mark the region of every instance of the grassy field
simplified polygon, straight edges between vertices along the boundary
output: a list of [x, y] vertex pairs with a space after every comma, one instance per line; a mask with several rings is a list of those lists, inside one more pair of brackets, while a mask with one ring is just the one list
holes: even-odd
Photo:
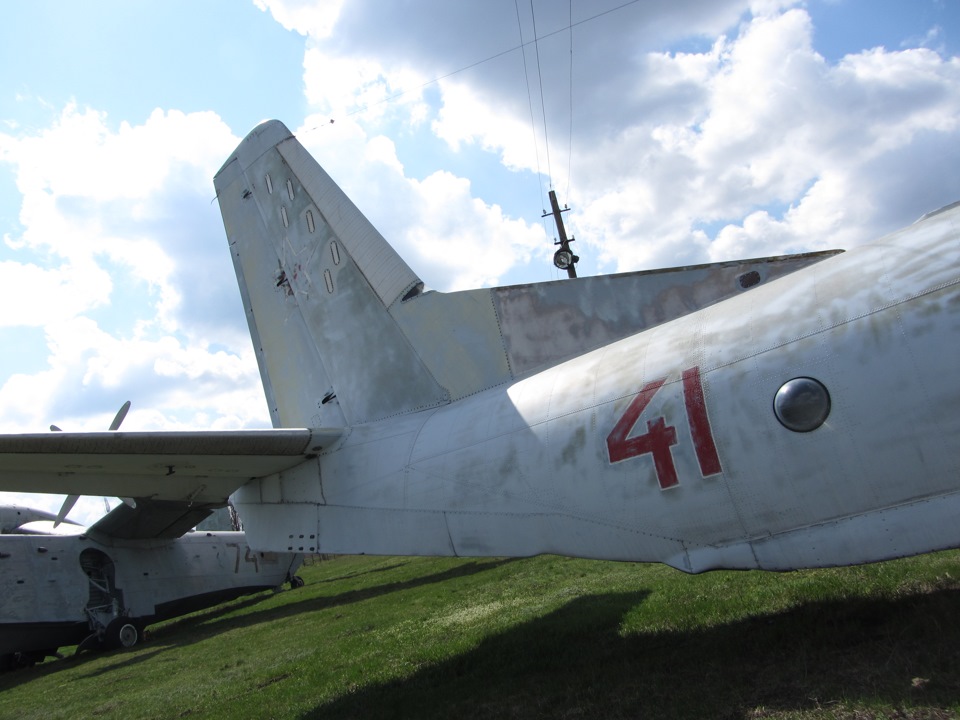
[[960, 718], [960, 552], [950, 552], [863, 567], [788, 573], [718, 572], [692, 577], [662, 566], [583, 561], [549, 556], [522, 560], [481, 560], [344, 557], [303, 568], [305, 588], [262, 594], [154, 627], [148, 641], [134, 649], [58, 660], [0, 676], [0, 718], [395, 718], [851, 718]]

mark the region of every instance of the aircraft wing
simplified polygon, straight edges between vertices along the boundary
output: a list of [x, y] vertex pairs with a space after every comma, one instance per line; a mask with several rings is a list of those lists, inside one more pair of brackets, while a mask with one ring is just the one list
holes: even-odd
[[327, 429], [281, 429], [241, 431], [57, 433], [0, 435], [0, 491], [96, 495], [135, 498], [136, 508], [120, 505], [91, 527], [89, 531], [120, 539], [177, 537], [192, 528], [214, 509], [225, 505], [230, 494], [253, 478], [266, 477], [303, 463], [335, 443], [344, 432], [341, 428]]

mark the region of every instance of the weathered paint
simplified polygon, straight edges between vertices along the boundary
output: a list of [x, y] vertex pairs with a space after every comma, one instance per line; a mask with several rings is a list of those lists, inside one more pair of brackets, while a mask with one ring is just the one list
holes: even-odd
[[[579, 279], [572, 283], [557, 282], [450, 293], [415, 292], [423, 283], [282, 125], [268, 122], [251, 133], [218, 173], [215, 184], [275, 426], [335, 427], [362, 423], [445, 404], [512, 380], [743, 292], [744, 275], [756, 276], [755, 283], [768, 282], [836, 253], [816, 253]], [[283, 177], [295, 191], [279, 197], [258, 180], [262, 177]], [[320, 399], [335, 386], [338, 403], [327, 409]]]
[[[234, 498], [253, 548], [297, 552], [523, 556], [546, 552], [594, 558], [661, 561], [693, 573], [719, 567], [781, 569], [866, 562], [960, 545], [960, 527], [952, 520], [960, 506], [960, 383], [954, 367], [960, 329], [960, 207], [944, 210], [871, 245], [838, 255], [752, 261], [596, 279], [444, 294], [421, 292], [419, 280], [277, 121], [255, 129], [214, 180], [275, 425], [325, 426], [325, 441], [267, 464], [259, 475], [236, 477]], [[15, 484], [9, 468], [41, 480], [33, 485], [77, 493], [95, 482], [101, 494], [132, 495], [118, 488], [131, 481], [113, 469], [131, 461], [102, 454], [71, 476], [59, 458], [0, 457], [3, 485]], [[827, 387], [833, 407], [824, 424], [810, 432], [791, 432], [776, 419], [772, 400], [782, 384], [796, 377], [812, 377]], [[144, 473], [132, 480], [139, 492], [158, 491], [185, 505], [195, 496], [222, 500], [229, 473], [206, 484], [198, 471], [191, 482]], [[292, 200], [261, 186], [266, 175], [293, 188]], [[288, 231], [280, 220], [280, 203], [292, 203]], [[197, 467], [216, 461], [196, 455]]]
[[[284, 550], [282, 528], [315, 535], [322, 551], [478, 555], [526, 555], [544, 552], [633, 560], [661, 560], [693, 572], [719, 566], [784, 568], [861, 562], [960, 544], [960, 532], [951, 525], [905, 527], [892, 539], [884, 531], [902, 515], [916, 516], [916, 501], [950, 497], [957, 487], [959, 386], [950, 367], [959, 334], [957, 210], [928, 219], [870, 247], [827, 258], [817, 257], [770, 278], [771, 264], [704, 268], [602, 280], [420, 296], [389, 310], [455, 402], [379, 422], [357, 424], [338, 447], [319, 456], [321, 494], [311, 506], [305, 484], [315, 470], [279, 473], [295, 502], [280, 492], [264, 503], [253, 482], [234, 496], [258, 543]], [[835, 405], [825, 425], [812, 433], [792, 433], [776, 421], [772, 399], [783, 382], [798, 376], [815, 377], [827, 386]], [[816, 537], [836, 538], [840, 526], [857, 527], [858, 539], [809, 550]], [[457, 328], [469, 337], [458, 343]]]
[[0, 534], [0, 584], [0, 657], [16, 652], [52, 651], [60, 646], [78, 643], [92, 632], [85, 609], [91, 599], [91, 584], [80, 563], [80, 554], [91, 547], [112, 560], [117, 611], [141, 628], [147, 624], [212, 605], [234, 597], [279, 586], [294, 574], [303, 558], [298, 554], [251, 551], [243, 532], [194, 532], [172, 541], [149, 541], [103, 544], [78, 531], [70, 536]]
[[86, 495], [145, 498], [154, 502], [179, 503], [183, 506], [223, 507], [233, 490], [252, 478], [259, 478], [296, 466], [340, 440], [343, 429], [298, 429], [148, 433], [142, 432], [60, 433], [0, 435], [0, 470], [3, 488], [8, 491], [29, 492], [71, 493], [80, 478]]

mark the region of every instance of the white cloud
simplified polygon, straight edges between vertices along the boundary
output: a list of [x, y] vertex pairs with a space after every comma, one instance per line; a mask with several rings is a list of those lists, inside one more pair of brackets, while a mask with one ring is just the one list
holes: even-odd
[[[523, 226], [496, 256], [498, 272], [479, 273], [463, 261], [458, 249], [474, 241], [468, 232], [473, 184], [438, 169], [417, 181], [404, 176], [398, 151], [373, 153], [387, 164], [377, 168], [361, 145], [383, 136], [399, 137], [427, 118], [434, 137], [458, 155], [470, 148], [496, 156], [506, 172], [553, 170], [556, 188], [573, 181], [571, 226], [576, 226], [582, 255], [593, 255], [604, 270], [626, 270], [860, 244], [960, 194], [958, 180], [924, 200], [915, 192], [900, 193], [872, 172], [890, 156], [919, 169], [902, 151], [939, 132], [944, 145], [956, 146], [960, 90], [957, 62], [924, 48], [863, 50], [831, 65], [814, 49], [812, 16], [796, 0], [746, 0], [707, 4], [692, 0], [678, 4], [654, 3], [604, 14], [610, 7], [598, 5], [580, 14], [599, 16], [567, 33], [549, 34], [563, 25], [540, 17], [541, 53], [551, 145], [546, 149], [532, 62], [528, 85], [520, 52], [508, 53], [481, 67], [437, 82], [428, 93], [418, 84], [451, 71], [449, 37], [461, 37], [470, 61], [533, 36], [527, 11], [520, 19], [498, 6], [480, 17], [472, 4], [454, 10], [440, 4], [425, 9], [446, 32], [408, 24], [403, 38], [396, 37], [397, 11], [354, 3], [321, 31], [298, 26], [310, 36], [304, 64], [307, 99], [322, 113], [366, 107], [375, 109], [351, 117], [352, 158], [326, 146], [322, 161], [407, 258], [441, 278], [440, 286], [461, 287], [463, 283], [492, 282], [536, 256], [535, 227], [504, 215], [494, 197], [481, 201], [486, 217], [474, 220], [492, 236], [511, 235], [511, 223]], [[663, 44], [686, 36], [709, 42], [706, 51], [664, 51]], [[557, 131], [574, 111], [573, 140]], [[567, 82], [574, 82], [575, 108], [565, 107]], [[566, 176], [567, 142], [573, 147], [572, 178]], [[456, 33], [461, 26], [484, 27], [484, 33]], [[408, 87], [415, 91], [389, 102], [383, 100]], [[572, 79], [567, 67], [572, 46], [576, 65]], [[473, 40], [478, 34], [487, 39], [486, 51]]]
[[254, 0], [254, 5], [261, 10], [270, 12], [274, 19], [286, 29], [297, 32], [303, 35], [309, 35], [321, 38], [329, 37], [339, 18], [344, 2], [343, 0]]
[[[579, 86], [573, 163], [575, 220], [581, 241], [605, 268], [622, 270], [728, 258], [727, 252], [768, 254], [863, 242], [889, 229], [872, 220], [867, 164], [909, 143], [918, 132], [956, 133], [957, 70], [930, 50], [866, 51], [831, 66], [814, 50], [812, 18], [794, 1], [717, 4], [699, 16], [699, 28], [678, 22], [691, 8], [650, 7], [647, 19], [620, 12], [621, 26], [599, 27], [611, 17], [578, 26], [580, 72], [592, 82]], [[456, 261], [469, 215], [469, 195], [450, 173], [438, 173], [399, 192], [400, 175], [394, 166], [390, 180], [370, 175], [360, 182], [358, 168], [348, 169], [345, 185], [362, 188], [353, 195], [363, 211], [384, 206], [389, 235], [413, 258], [434, 268], [452, 288], [463, 282], [493, 282], [513, 266], [530, 260], [534, 243], [514, 238], [507, 246], [524, 250], [496, 254], [499, 272], [481, 274]], [[426, 112], [434, 135], [456, 153], [470, 146], [496, 155], [506, 170], [546, 170], [548, 156], [536, 110], [533, 129], [519, 52], [515, 55], [513, 80], [499, 73], [500, 59], [485, 73], [467, 73], [436, 83], [434, 106], [425, 112], [422, 92], [413, 93], [419, 119]], [[365, 31], [364, 37], [335, 41], [316, 34], [305, 58], [307, 97], [319, 108], [376, 106], [380, 112], [357, 119], [359, 132], [367, 137], [402, 132], [403, 104], [380, 102], [397, 89], [429, 76], [430, 42], [401, 57], [383, 35], [383, 27], [355, 9], [348, 27]], [[601, 57], [587, 42], [595, 32], [624, 33], [640, 27], [639, 46], [652, 45], [649, 19], [665, 37], [715, 33], [710, 48], [702, 52], [641, 51], [629, 57], [612, 41], [610, 57]], [[555, 131], [550, 150], [556, 187], [566, 185], [564, 136]], [[402, 80], [386, 80], [401, 67], [410, 75]], [[545, 110], [549, 118], [564, 108], [555, 102]], [[423, 191], [436, 192], [442, 203], [423, 198]], [[505, 217], [495, 236], [516, 221]], [[736, 25], [735, 37], [715, 34]], [[494, 218], [497, 202], [483, 202]], [[544, 41], [540, 51], [560, 55]], [[735, 25], [748, 7], [752, 16]], [[364, 202], [394, 197], [393, 203]], [[555, 84], [568, 81], [555, 73]]]
[[401, 236], [400, 241], [415, 254], [416, 266], [425, 268], [430, 276], [442, 279], [434, 288], [444, 290], [460, 290], [483, 286], [496, 285], [505, 270], [519, 263], [526, 263], [536, 252], [550, 248], [540, 227], [527, 225], [523, 220], [506, 218], [499, 206], [486, 204], [472, 196], [469, 181], [439, 170], [420, 182], [410, 181], [410, 201], [416, 219]]
[[[605, 272], [857, 245], [960, 197], [960, 59], [927, 49], [943, 37], [938, 30], [899, 50], [868, 49], [832, 62], [816, 51], [812, 13], [795, 0], [652, 0], [609, 12], [620, 0], [573, 4], [576, 26], [541, 40], [545, 108], [539, 111], [538, 79], [530, 63], [531, 99], [517, 43], [533, 36], [527, 7], [518, 22], [514, 3], [424, 1], [417, 5], [371, 2], [254, 0], [283, 27], [306, 36], [302, 68], [307, 110], [298, 137], [431, 287], [444, 290], [542, 277], [553, 249], [539, 221], [540, 206], [523, 211], [510, 195], [519, 178], [536, 185], [535, 170], [546, 170], [543, 117], [547, 116], [554, 187], [570, 186], [568, 228], [578, 236], [577, 251]], [[0, 427], [43, 429], [51, 420], [74, 429], [102, 429], [125, 398], [135, 401], [126, 425], [133, 429], [264, 425], [266, 414], [210, 178], [239, 140], [216, 114], [156, 110], [144, 122], [111, 124], [106, 114], [70, 105], [50, 128], [36, 132], [4, 119], [0, 160], [16, 170], [22, 232], [8, 233], [0, 274], [1, 327], [43, 327], [49, 350], [31, 373], [9, 376], [0, 387]], [[540, 36], [562, 28], [567, 16], [542, 13], [537, 2]], [[449, 74], [502, 52], [497, 59]]]
[[[347, 120], [331, 130], [321, 123], [315, 131], [297, 133], [300, 139], [359, 208], [431, 288], [446, 291], [494, 284], [514, 265], [527, 262], [538, 249], [550, 250], [550, 246], [539, 226], [505, 216], [499, 205], [484, 202], [472, 195], [470, 181], [447, 172], [437, 171], [420, 181], [406, 176], [393, 142], [382, 135], [370, 137], [356, 121]], [[314, 127], [309, 117], [305, 127]]]
[[44, 431], [51, 422], [71, 431], [103, 431], [122, 402], [131, 398], [134, 406], [123, 426], [129, 430], [164, 429], [202, 429], [212, 426], [264, 426], [266, 412], [252, 349], [230, 352], [186, 344], [169, 334], [153, 340], [119, 338], [108, 334], [90, 318], [78, 317], [46, 327], [48, 350], [47, 368], [32, 374], [13, 375], [0, 388], [0, 428], [7, 432]]
[[[4, 137], [0, 159], [16, 166], [17, 186], [23, 196], [20, 218], [24, 230], [20, 238], [5, 238], [9, 246], [49, 253], [83, 265], [89, 272], [99, 255], [126, 266], [139, 278], [165, 296], [166, 313], [175, 306], [178, 293], [170, 275], [174, 268], [155, 238], [147, 237], [143, 228], [157, 221], [171, 194], [211, 197], [210, 177], [236, 140], [214, 113], [154, 112], [143, 125], [134, 127], [124, 121], [116, 133], [108, 131], [105, 114], [68, 106], [53, 127], [23, 138]], [[176, 222], [190, 222], [185, 218], [177, 218]]]
[[95, 264], [90, 262], [65, 263], [54, 268], [44, 268], [32, 263], [23, 263], [12, 261], [0, 261], [0, 306], [6, 310], [0, 314], [0, 326], [32, 326], [37, 327], [72, 317], [81, 312], [103, 306], [108, 302], [112, 283], [111, 276]]
[[110, 131], [105, 114], [70, 105], [52, 127], [32, 135], [0, 136], [2, 160], [12, 165], [22, 198], [19, 237], [6, 237], [10, 259], [0, 263], [0, 325], [42, 327], [49, 353], [35, 372], [5, 378], [0, 389], [0, 426], [9, 431], [42, 430], [52, 421], [77, 430], [103, 430], [102, 415], [113, 413], [126, 398], [150, 414], [131, 413], [127, 427], [188, 427], [264, 425], [265, 406], [213, 194], [211, 177], [238, 141], [214, 113], [153, 112], [143, 125], [124, 123]]
[[751, 14], [755, 17], [761, 17], [774, 16], [779, 14], [783, 11], [800, 4], [800, 0], [752, 0], [749, 4]]
[[[593, 150], [586, 163], [587, 177], [580, 180], [580, 223], [597, 252], [620, 270], [855, 245], [871, 240], [960, 195], [960, 183], [949, 169], [953, 152], [936, 159], [926, 147], [937, 137], [943, 149], [956, 148], [960, 110], [960, 62], [921, 48], [889, 53], [879, 49], [848, 56], [832, 67], [812, 48], [810, 18], [802, 9], [756, 18], [742, 27], [739, 36], [696, 56], [662, 53], [649, 56], [648, 68], [657, 68], [655, 87], [666, 97], [674, 90], [683, 98], [692, 99], [685, 112], [662, 124], [645, 123], [642, 118]], [[931, 170], [949, 183], [923, 196], [909, 189]], [[896, 160], [898, 175], [892, 181], [887, 158]], [[705, 235], [703, 227], [727, 223]], [[701, 92], [684, 90], [693, 83]]]
[[457, 82], [441, 82], [443, 102], [432, 125], [434, 133], [454, 150], [459, 150], [463, 143], [476, 143], [485, 150], [498, 154], [504, 167], [511, 171], [522, 170], [537, 171], [539, 166], [536, 149], [538, 143], [542, 145], [543, 139], [536, 140], [529, 120], [498, 111], [496, 104], [491, 98], [482, 96], [468, 84]]

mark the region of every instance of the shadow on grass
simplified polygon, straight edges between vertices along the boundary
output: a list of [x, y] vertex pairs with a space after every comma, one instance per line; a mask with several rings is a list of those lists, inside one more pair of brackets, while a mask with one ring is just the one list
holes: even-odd
[[[893, 600], [853, 600], [812, 603], [775, 615], [765, 615], [702, 630], [620, 636], [622, 618], [646, 596], [642, 592], [578, 598], [556, 612], [486, 640], [474, 650], [450, 660], [423, 669], [406, 679], [355, 689], [335, 701], [318, 705], [303, 718], [534, 718], [591, 717], [618, 718], [764, 718], [774, 713], [835, 710], [844, 718], [888, 717], [881, 708], [893, 706], [897, 718], [949, 718], [960, 704], [960, 590], [945, 590]], [[881, 705], [879, 711], [844, 711], [836, 705], [844, 700], [861, 708]]]
[[[513, 558], [485, 561], [474, 561], [458, 565], [442, 572], [345, 592], [329, 596], [308, 596], [301, 600], [292, 600], [277, 606], [255, 611], [241, 616], [224, 618], [223, 622], [231, 629], [241, 628], [308, 612], [323, 610], [343, 606], [393, 593], [473, 575], [500, 567], [517, 560]], [[236, 609], [235, 605], [213, 611], [217, 622], [210, 622], [210, 613], [202, 613], [172, 622], [157, 630], [152, 638], [180, 647], [191, 644], [220, 631], [219, 616], [232, 612]]]
[[[135, 665], [173, 648], [185, 647], [204, 640], [223, 631], [246, 627], [303, 613], [337, 607], [456, 578], [465, 577], [489, 570], [514, 562], [515, 557], [495, 560], [465, 563], [441, 572], [329, 596], [310, 596], [235, 617], [231, 614], [275, 597], [269, 591], [171, 621], [153, 630], [148, 630], [149, 636], [146, 642], [131, 651], [117, 650], [109, 654], [97, 652], [83, 654], [5, 674], [0, 683], [0, 687], [11, 687], [43, 675], [97, 661], [97, 667], [81, 677], [92, 678], [120, 668]], [[287, 591], [307, 595], [310, 588], [323, 583], [315, 583], [302, 590]]]
[[400, 562], [384, 566], [371, 568], [350, 573], [343, 575], [315, 581], [315, 584], [325, 584], [337, 582], [358, 577], [365, 575], [390, 571], [397, 569], [409, 564], [409, 561], [405, 562]]
[[164, 648], [152, 648], [152, 649], [134, 654], [121, 652], [115, 653], [111, 659], [114, 661], [84, 675], [82, 679], [92, 678], [117, 671], [123, 669], [129, 669], [148, 661], [163, 652]]
[[95, 677], [122, 668], [136, 666], [163, 652], [164, 648], [153, 648], [148, 650], [138, 647], [138, 651], [114, 651], [112, 655], [102, 652], [88, 652], [78, 655], [73, 654], [72, 648], [57, 659], [49, 659], [44, 663], [31, 667], [24, 667], [0, 674], [0, 691], [26, 683], [48, 675], [74, 668], [83, 667], [87, 662], [96, 661], [98, 668], [86, 674], [83, 678]]
[[[149, 640], [131, 651], [92, 652], [74, 656], [69, 654], [62, 659], [6, 673], [0, 676], [0, 688], [12, 687], [61, 670], [80, 667], [94, 661], [99, 666], [83, 677], [95, 677], [113, 669], [138, 663], [158, 655], [170, 648], [186, 647], [215, 635], [224, 630], [246, 627], [303, 613], [338, 607], [389, 594], [458, 578], [470, 576], [499, 567], [518, 560], [514, 558], [467, 562], [438, 573], [346, 592], [330, 596], [310, 596], [238, 616], [232, 614], [273, 598], [274, 594], [268, 591], [165, 623], [149, 632]], [[304, 590], [286, 591], [307, 595], [311, 588], [324, 583], [311, 583]], [[109, 664], [99, 667], [106, 658]], [[118, 662], [109, 662], [115, 656]], [[400, 567], [402, 563], [390, 568]]]
[[150, 646], [153, 639], [158, 635], [162, 637], [169, 627], [181, 627], [180, 623], [202, 622], [206, 623], [226, 615], [255, 605], [273, 596], [270, 590], [230, 602], [198, 613], [181, 621], [174, 621], [155, 630], [147, 629], [148, 639], [131, 651], [125, 650], [105, 651], [96, 649], [77, 654], [75, 646], [60, 647], [61, 657], [56, 659], [50, 658], [45, 662], [33, 667], [25, 667], [0, 674], [0, 690], [6, 687], [12, 687], [39, 677], [70, 668], [80, 667], [91, 661], [101, 661], [114, 655], [121, 659], [116, 663], [108, 664], [104, 668], [90, 673], [87, 677], [92, 677], [130, 662], [138, 663], [163, 651], [166, 647], [151, 647], [149, 652], [144, 652], [145, 648]]

